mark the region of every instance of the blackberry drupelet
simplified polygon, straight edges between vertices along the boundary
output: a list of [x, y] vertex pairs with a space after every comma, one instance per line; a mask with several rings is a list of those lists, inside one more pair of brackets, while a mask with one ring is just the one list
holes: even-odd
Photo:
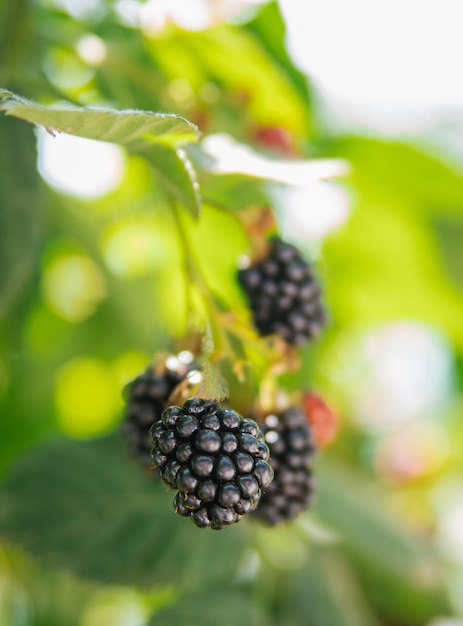
[[292, 519], [310, 506], [313, 496], [313, 477], [310, 465], [312, 456], [315, 451], [311, 430], [307, 423], [305, 413], [298, 407], [292, 407], [278, 415], [271, 415], [267, 416], [263, 430], [266, 442], [270, 451], [270, 463], [274, 471], [274, 479], [260, 501], [258, 508], [254, 511], [253, 516], [259, 518], [272, 526]]
[[178, 355], [167, 358], [163, 372], [157, 372], [150, 366], [145, 371], [126, 386], [124, 390], [124, 394], [126, 401], [126, 409], [125, 420], [122, 426], [123, 432], [128, 442], [130, 455], [140, 460], [144, 467], [151, 468], [150, 452], [152, 448], [152, 441], [148, 429], [159, 419], [168, 402], [169, 398], [178, 385], [184, 380], [188, 373], [197, 368], [193, 360], [193, 355], [187, 351]]
[[254, 420], [244, 419], [236, 412], [230, 409], [223, 409], [215, 402], [208, 402], [199, 398], [189, 398], [182, 407], [172, 406], [165, 409], [160, 419], [150, 429], [154, 444], [151, 455], [153, 466], [160, 470], [162, 480], [169, 486], [178, 490], [174, 500], [174, 508], [179, 515], [190, 518], [200, 528], [209, 527], [216, 530], [222, 529], [240, 520], [242, 516], [256, 508], [263, 491], [270, 485], [274, 473], [268, 462], [269, 451], [261, 431]]
[[248, 298], [256, 327], [262, 336], [277, 334], [291, 345], [300, 345], [318, 336], [326, 321], [325, 313], [320, 300], [320, 287], [314, 275], [313, 268], [303, 257], [297, 248], [277, 238], [272, 241], [268, 258], [238, 272], [238, 279]]

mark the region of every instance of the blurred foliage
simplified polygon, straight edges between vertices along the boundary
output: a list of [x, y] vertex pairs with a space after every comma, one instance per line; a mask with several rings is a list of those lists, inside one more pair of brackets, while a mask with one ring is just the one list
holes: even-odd
[[[0, 0], [0, 81], [3, 112], [0, 117], [0, 530], [0, 623], [10, 626], [85, 626], [196, 625], [423, 626], [436, 617], [461, 613], [462, 556], [443, 551], [442, 536], [448, 514], [461, 502], [461, 421], [463, 377], [463, 171], [444, 154], [428, 154], [419, 143], [337, 134], [324, 125], [308, 80], [293, 63], [285, 45], [285, 28], [277, 1], [251, 7], [231, 20], [217, 11], [207, 28], [192, 32], [171, 19], [133, 24], [125, 11], [143, 4], [111, 1]], [[219, 172], [195, 127], [206, 136], [225, 132], [269, 159], [341, 158], [350, 164], [350, 173], [337, 185], [347, 190], [353, 203], [348, 221], [320, 241], [307, 234], [306, 249], [316, 252], [332, 320], [326, 335], [314, 346], [301, 350], [301, 370], [278, 380], [283, 389], [315, 388], [337, 406], [343, 422], [336, 442], [318, 462], [318, 498], [312, 512], [281, 528], [267, 529], [246, 520], [222, 533], [202, 532], [172, 513], [171, 496], [129, 460], [117, 433], [123, 407], [119, 391], [158, 352], [178, 349], [188, 329], [204, 329], [210, 354], [227, 356], [221, 370], [228, 378], [232, 403], [240, 409], [252, 401], [275, 350], [255, 336], [235, 275], [237, 258], [251, 247], [242, 225], [248, 208], [277, 203], [285, 187], [251, 173]], [[434, 471], [419, 448], [421, 467], [409, 478], [393, 465], [388, 474], [381, 470], [376, 453], [389, 433], [404, 423], [369, 425], [360, 419], [359, 399], [367, 395], [375, 366], [366, 343], [372, 332], [406, 322], [427, 332], [451, 370], [443, 398], [414, 418], [435, 426], [447, 452]], [[38, 166], [34, 126], [13, 116], [81, 136], [123, 144], [121, 179], [106, 194], [87, 198], [60, 191]], [[376, 414], [393, 395], [387, 388], [370, 411]]]

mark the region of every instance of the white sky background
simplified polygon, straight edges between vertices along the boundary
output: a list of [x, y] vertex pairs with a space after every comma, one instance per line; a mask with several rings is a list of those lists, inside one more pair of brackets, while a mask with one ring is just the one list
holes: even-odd
[[289, 49], [295, 60], [312, 79], [333, 112], [343, 121], [352, 122], [386, 132], [418, 131], [448, 113], [463, 108], [463, 38], [462, 34], [463, 12], [463, 0], [390, 0], [383, 2], [368, 0], [308, 0], [279, 0], [287, 24]]

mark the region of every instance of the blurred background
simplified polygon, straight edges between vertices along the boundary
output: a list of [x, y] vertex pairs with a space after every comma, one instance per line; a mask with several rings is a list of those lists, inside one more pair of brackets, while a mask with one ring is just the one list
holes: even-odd
[[306, 388], [321, 396], [337, 412], [336, 438], [316, 458], [317, 500], [311, 512], [280, 528], [266, 529], [246, 520], [223, 533], [203, 533], [170, 512], [170, 497], [151, 483], [116, 440], [123, 412], [121, 388], [144, 368], [156, 352], [173, 349], [186, 330], [184, 269], [178, 236], [164, 192], [144, 160], [115, 145], [50, 133], [9, 117], [0, 116], [0, 622], [6, 626], [116, 626], [242, 624], [297, 626], [461, 626], [463, 622], [463, 166], [460, 4], [455, 0], [370, 3], [365, 0], [312, 2], [245, 0], [0, 0], [0, 86], [49, 106], [69, 102], [80, 105], [172, 112], [196, 123], [204, 135], [199, 145], [187, 148], [200, 181], [204, 212], [198, 223], [185, 220], [207, 283], [230, 311], [246, 310], [235, 279], [236, 263], [249, 245], [236, 213], [251, 205], [272, 204], [283, 236], [316, 261], [331, 319], [326, 333], [315, 345], [301, 350], [302, 368], [279, 381], [284, 389]]

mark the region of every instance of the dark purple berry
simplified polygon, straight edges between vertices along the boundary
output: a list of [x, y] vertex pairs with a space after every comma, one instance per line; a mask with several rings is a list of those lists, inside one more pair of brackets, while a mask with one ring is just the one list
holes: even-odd
[[176, 458], [180, 463], [184, 464], [192, 457], [194, 453], [193, 448], [191, 443], [187, 442], [188, 443], [183, 443], [179, 445], [176, 451]]
[[310, 506], [313, 498], [313, 478], [310, 464], [314, 449], [311, 431], [303, 411], [298, 407], [293, 407], [277, 415], [269, 416], [263, 428], [268, 446], [270, 450], [270, 462], [274, 471], [274, 480], [264, 488], [264, 482], [267, 478], [267, 470], [259, 465], [260, 461], [256, 461], [255, 465], [254, 474], [264, 491], [263, 495], [253, 515], [272, 525], [278, 524], [292, 519]]
[[190, 415], [186, 415], [180, 418], [179, 418], [176, 424], [176, 431], [179, 436], [183, 438], [189, 438], [192, 434], [198, 430], [199, 426], [198, 422], [196, 418]]
[[201, 478], [205, 478], [211, 475], [214, 466], [214, 460], [210, 456], [202, 455], [195, 455], [191, 460], [190, 465], [195, 475]]
[[230, 409], [224, 409], [221, 418], [222, 425], [225, 429], [233, 431], [237, 430], [242, 422], [242, 418], [237, 412]]
[[215, 453], [219, 451], [222, 444], [222, 440], [219, 434], [214, 431], [208, 429], [204, 429], [199, 431], [196, 436], [195, 441], [196, 447], [200, 450], [209, 453]]
[[177, 441], [174, 430], [166, 430], [161, 433], [158, 439], [159, 449], [166, 454], [171, 453], [177, 447]]
[[243, 476], [238, 479], [238, 484], [241, 491], [243, 497], [251, 497], [259, 492], [259, 485], [256, 479], [252, 476]]
[[[195, 524], [201, 528], [208, 527], [218, 530], [240, 520], [242, 516], [255, 508], [272, 474], [272, 469], [267, 461], [268, 451], [262, 432], [253, 420], [243, 418], [231, 409], [222, 410], [216, 403], [209, 403], [199, 399], [191, 398], [182, 407], [170, 408], [152, 428], [152, 458], [159, 467], [162, 480], [179, 491], [174, 500], [174, 508], [181, 516], [190, 517]], [[166, 427], [173, 425], [172, 416], [176, 416], [174, 428]]]
[[248, 419], [243, 419], [243, 420], [238, 430], [242, 433], [247, 433], [251, 435], [256, 438], [257, 438], [258, 434], [260, 430], [258, 426], [254, 420]]
[[247, 433], [239, 434], [240, 449], [244, 451], [255, 455], [258, 451], [259, 445], [256, 438], [251, 435]]
[[229, 456], [220, 455], [217, 462], [215, 470], [215, 475], [218, 481], [229, 481], [233, 479], [236, 473], [236, 469], [234, 464], [232, 460]]
[[237, 503], [238, 503], [241, 498], [241, 494], [239, 489], [235, 484], [230, 482], [222, 485], [219, 489], [218, 500], [221, 505], [225, 507], [228, 507]]
[[219, 418], [216, 413], [211, 413], [213, 414], [207, 413], [209, 414], [204, 415], [201, 421], [201, 427], [207, 429], [216, 431], [220, 430], [221, 426]]
[[[188, 365], [184, 365], [179, 358], [173, 358], [176, 363], [175, 368], [169, 367], [169, 359], [165, 360], [165, 373], [154, 372], [151, 367], [136, 378], [124, 388], [123, 395], [126, 402], [126, 414], [122, 429], [128, 441], [130, 454], [138, 459], [143, 467], [151, 467], [149, 452], [152, 445], [148, 433], [151, 426], [150, 434], [155, 440], [164, 429], [174, 430], [179, 415], [183, 415], [181, 407], [171, 407], [167, 412], [163, 412], [170, 398], [178, 384], [183, 380], [189, 371], [197, 368], [192, 359]], [[150, 473], [154, 477], [158, 477], [159, 473], [154, 471]], [[163, 421], [159, 420], [163, 414]]]
[[244, 452], [238, 452], [233, 456], [233, 460], [239, 474], [248, 474], [253, 470], [254, 466], [254, 460], [252, 456]]
[[180, 491], [185, 491], [190, 493], [194, 492], [198, 484], [198, 479], [194, 475], [189, 467], [184, 466], [180, 470], [177, 475], [177, 481], [178, 487]]
[[201, 416], [205, 411], [206, 402], [202, 399], [198, 398], [191, 398], [186, 401], [183, 407], [183, 412], [193, 415]]
[[231, 454], [237, 450], [238, 446], [238, 441], [235, 435], [231, 433], [225, 432], [222, 437], [222, 450], [228, 454]]
[[325, 315], [320, 302], [320, 287], [314, 276], [313, 269], [294, 246], [277, 239], [273, 239], [267, 259], [253, 264], [250, 268], [242, 270], [238, 273], [238, 278], [247, 296], [257, 330], [263, 336], [278, 334], [289, 344], [300, 345], [317, 336], [325, 322]]
[[208, 516], [207, 507], [202, 507], [191, 514], [191, 518], [197, 527], [202, 528], [206, 528], [211, 525], [211, 521]]
[[162, 424], [167, 428], [174, 428], [177, 422], [179, 417], [182, 415], [182, 411], [180, 407], [176, 406], [172, 406], [165, 409], [162, 414]]
[[210, 502], [214, 501], [217, 491], [217, 483], [211, 480], [208, 480], [201, 482], [199, 486], [197, 491], [198, 495], [202, 500], [206, 502]]

